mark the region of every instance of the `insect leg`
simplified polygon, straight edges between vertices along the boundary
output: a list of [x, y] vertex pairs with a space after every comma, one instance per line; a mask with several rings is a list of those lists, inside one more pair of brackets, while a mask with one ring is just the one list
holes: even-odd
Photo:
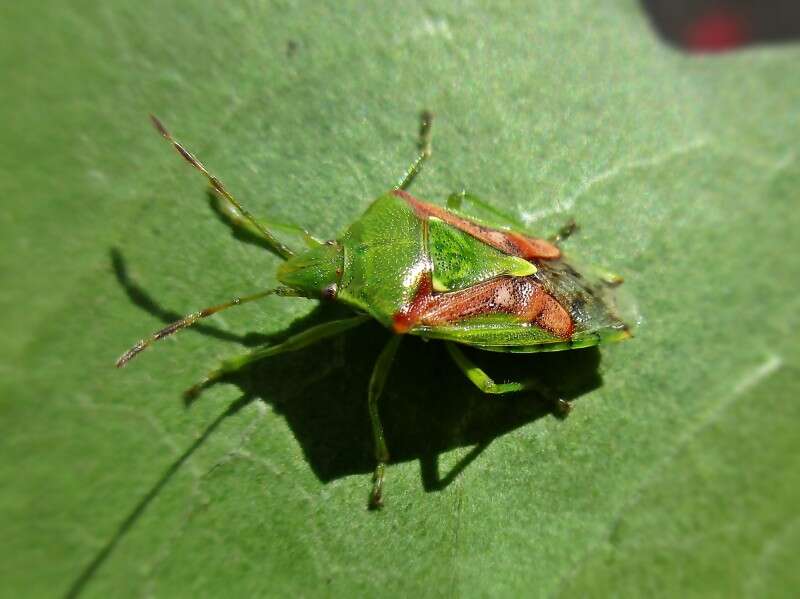
[[[527, 228], [520, 218], [512, 215], [465, 191], [450, 194], [447, 199], [447, 208], [492, 224], [507, 226], [520, 232], [524, 232]], [[556, 244], [565, 240], [578, 230], [578, 225], [571, 219], [553, 235], [548, 238], [549, 242]]]
[[382, 497], [385, 467], [389, 459], [389, 455], [381, 422], [377, 403], [382, 392], [402, 336], [398, 335], [393, 335], [380, 354], [374, 368], [370, 381], [368, 391], [368, 406], [373, 431], [375, 452], [377, 463], [373, 478], [373, 485], [368, 505], [369, 509], [377, 509], [382, 507]]
[[309, 328], [288, 338], [279, 344], [262, 346], [244, 354], [224, 360], [218, 367], [209, 373], [198, 383], [187, 390], [184, 394], [187, 400], [194, 399], [204, 389], [214, 384], [227, 375], [237, 372], [256, 361], [276, 355], [298, 350], [329, 337], [337, 335], [370, 319], [364, 315], [359, 315], [353, 317], [329, 321]]
[[600, 277], [605, 284], [614, 287], [620, 285], [624, 282], [624, 278], [620, 275], [605, 269], [596, 267], [593, 267], [593, 272], [599, 277]]
[[574, 219], [570, 219], [553, 235], [547, 239], [551, 242], [557, 244], [567, 239], [578, 230], [578, 226]]
[[205, 176], [216, 193], [222, 196], [241, 217], [250, 224], [273, 250], [283, 258], [287, 259], [293, 255], [292, 250], [282, 243], [231, 195], [217, 177], [211, 174], [199, 160], [174, 138], [157, 117], [150, 115], [151, 121], [158, 132], [168, 141], [172, 144], [175, 149], [188, 163]]
[[461, 192], [453, 193], [447, 198], [447, 208], [458, 211], [467, 216], [486, 221], [487, 223], [507, 226], [520, 232], [524, 232], [526, 228], [519, 218], [499, 209], [474, 195], [462, 190]]
[[[234, 234], [241, 233], [248, 237], [254, 238], [269, 249], [273, 249], [270, 240], [266, 239], [258, 228], [222, 196], [216, 189], [211, 187], [211, 205], [214, 211], [234, 230]], [[315, 247], [323, 243], [301, 227], [291, 224], [271, 222], [261, 219], [260, 223], [276, 234], [283, 234], [291, 239], [289, 245], [296, 243], [302, 246]]]
[[421, 113], [421, 118], [418, 147], [420, 153], [416, 159], [408, 169], [395, 189], [406, 190], [421, 171], [425, 161], [432, 155], [431, 136], [431, 129], [433, 117], [433, 113], [426, 110]]
[[260, 292], [249, 296], [237, 297], [227, 302], [192, 313], [179, 320], [174, 322], [155, 332], [149, 337], [140, 340], [117, 360], [116, 367], [124, 367], [130, 360], [155, 342], [193, 325], [199, 320], [231, 307], [257, 300], [273, 294], [286, 296], [295, 295], [293, 290], [286, 288], [278, 288]]
[[554, 408], [557, 414], [562, 416], [568, 414], [571, 405], [565, 400], [558, 398], [545, 386], [540, 382], [530, 379], [518, 382], [496, 383], [480, 368], [466, 356], [456, 344], [447, 341], [445, 345], [454, 362], [470, 381], [481, 391], [488, 394], [502, 394], [530, 390], [537, 390], [549, 399], [553, 397]]

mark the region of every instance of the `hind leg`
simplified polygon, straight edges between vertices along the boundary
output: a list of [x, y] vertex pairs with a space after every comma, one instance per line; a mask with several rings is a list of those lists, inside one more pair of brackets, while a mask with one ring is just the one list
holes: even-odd
[[451, 357], [455, 363], [468, 379], [483, 393], [495, 395], [532, 390], [538, 391], [552, 403], [554, 413], [560, 417], [566, 416], [571, 408], [570, 404], [565, 400], [557, 397], [544, 385], [540, 382], [532, 379], [502, 383], [496, 383], [490, 376], [467, 357], [455, 343], [446, 342], [445, 345]]

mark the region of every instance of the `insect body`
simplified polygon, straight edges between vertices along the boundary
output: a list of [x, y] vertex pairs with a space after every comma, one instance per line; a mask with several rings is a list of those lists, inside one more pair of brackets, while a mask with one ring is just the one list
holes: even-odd
[[[220, 198], [232, 224], [247, 229], [285, 260], [276, 273], [282, 286], [193, 313], [139, 342], [117, 361], [119, 367], [154, 342], [223, 309], [273, 294], [334, 300], [353, 308], [354, 316], [317, 325], [276, 345], [268, 345], [225, 361], [186, 393], [193, 396], [223, 377], [261, 359], [303, 347], [352, 328], [373, 317], [393, 333], [375, 365], [368, 389], [368, 404], [373, 430], [377, 463], [369, 505], [373, 508], [381, 507], [385, 466], [389, 459], [377, 404], [399, 343], [405, 334], [442, 340], [455, 363], [478, 388], [487, 393], [499, 394], [543, 387], [533, 381], [496, 383], [466, 356], [459, 346], [468, 345], [482, 350], [527, 353], [586, 347], [631, 336], [628, 327], [615, 312], [614, 289], [622, 279], [606, 273], [576, 269], [562, 253], [557, 243], [572, 231], [568, 228], [549, 240], [532, 237], [498, 219], [496, 210], [469, 194], [456, 194], [448, 199], [448, 209], [416, 199], [406, 191], [430, 153], [430, 114], [424, 112], [420, 136], [421, 153], [397, 187], [376, 199], [363, 215], [335, 240], [320, 243], [300, 228], [293, 230], [305, 240], [305, 248], [292, 248], [277, 238], [272, 227], [255, 220], [227, 191], [224, 186], [153, 117], [156, 128], [188, 162], [205, 175]], [[562, 410], [569, 405], [558, 400]]]

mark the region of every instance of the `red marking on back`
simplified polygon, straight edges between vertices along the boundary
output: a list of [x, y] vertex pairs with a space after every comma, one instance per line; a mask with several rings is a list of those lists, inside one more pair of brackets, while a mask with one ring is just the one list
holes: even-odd
[[416, 324], [427, 307], [433, 295], [433, 289], [431, 273], [426, 271], [422, 276], [416, 293], [414, 299], [399, 312], [393, 316], [393, 327], [396, 333], [400, 334], [405, 333]]
[[541, 291], [544, 298], [544, 305], [542, 310], [537, 317], [535, 321], [537, 325], [559, 337], [565, 339], [569, 339], [572, 335], [574, 331], [574, 323], [571, 316], [559, 302], [548, 293]]
[[419, 218], [423, 219], [433, 216], [507, 254], [530, 260], [536, 259], [545, 260], [556, 259], [560, 257], [561, 253], [558, 247], [545, 240], [530, 237], [511, 231], [506, 231], [485, 226], [454, 214], [441, 207], [418, 200], [403, 190], [393, 190], [394, 195], [403, 199], [409, 203]]
[[414, 298], [404, 309], [393, 316], [394, 330], [398, 333], [405, 333], [418, 324], [433, 326], [455, 323], [471, 317], [501, 313], [517, 316], [521, 322], [533, 323], [561, 338], [568, 339], [574, 331], [574, 324], [568, 312], [531, 277], [500, 277], [479, 283], [467, 289], [444, 293], [433, 293], [430, 273], [425, 273]]

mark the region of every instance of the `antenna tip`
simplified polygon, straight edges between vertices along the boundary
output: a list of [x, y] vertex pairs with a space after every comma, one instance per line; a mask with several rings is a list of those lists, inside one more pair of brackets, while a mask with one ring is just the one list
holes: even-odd
[[140, 341], [121, 356], [117, 360], [115, 364], [117, 368], [122, 368], [134, 357], [145, 348], [146, 344], [142, 341]]

